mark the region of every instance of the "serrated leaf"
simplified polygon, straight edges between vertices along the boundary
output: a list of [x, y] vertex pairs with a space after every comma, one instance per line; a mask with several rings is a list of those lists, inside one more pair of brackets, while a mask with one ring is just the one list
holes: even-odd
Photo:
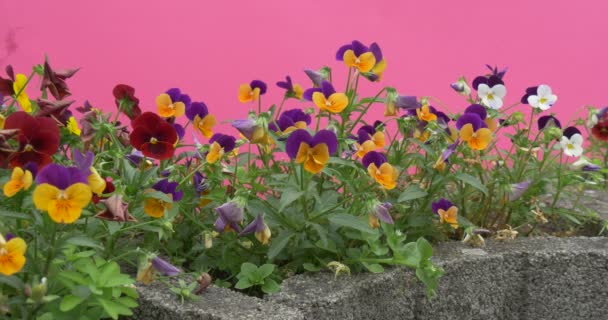
[[241, 269], [240, 274], [243, 275], [249, 275], [257, 271], [258, 269], [258, 267], [254, 264], [247, 262], [246, 262], [241, 265]]
[[404, 190], [401, 194], [398, 199], [398, 202], [403, 202], [412, 200], [425, 197], [428, 193], [427, 192], [423, 190], [418, 186], [413, 185]]
[[78, 286], [73, 287], [71, 291], [71, 294], [78, 297], [82, 299], [84, 299], [88, 298], [91, 294], [91, 293], [90, 289], [86, 286], [80, 285], [76, 285]]
[[422, 238], [422, 237], [418, 239], [416, 243], [417, 249], [419, 251], [421, 260], [427, 260], [431, 258], [433, 251], [432, 247], [428, 241], [424, 238]]
[[480, 180], [473, 176], [465, 173], [460, 173], [456, 175], [457, 179], [462, 181], [468, 184], [482, 192], [483, 194], [487, 196], [488, 194], [488, 189], [482, 184]]
[[366, 233], [373, 234], [377, 232], [369, 226], [368, 223], [352, 215], [348, 214], [338, 214], [331, 216], [328, 220], [332, 223], [339, 226], [354, 229]]
[[70, 294], [63, 298], [60, 304], [60, 310], [63, 312], [67, 312], [71, 310], [77, 306], [85, 300], [85, 298], [80, 297]]
[[271, 260], [273, 259], [283, 250], [290, 240], [294, 235], [295, 234], [289, 233], [283, 233], [285, 234], [281, 234], [278, 238], [271, 242], [270, 249], [269, 247], [268, 254], [268, 259]]

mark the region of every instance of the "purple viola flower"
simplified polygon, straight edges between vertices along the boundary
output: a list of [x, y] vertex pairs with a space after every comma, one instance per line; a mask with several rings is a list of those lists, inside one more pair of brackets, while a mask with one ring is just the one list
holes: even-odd
[[215, 208], [215, 210], [218, 215], [218, 217], [215, 223], [216, 231], [220, 232], [232, 230], [239, 232], [240, 228], [239, 224], [243, 221], [243, 210], [235, 202], [231, 201], [224, 204], [219, 207]]
[[[451, 120], [445, 113], [441, 111], [435, 110], [434, 112], [437, 117], [437, 122], [442, 126], [447, 126], [447, 125]], [[431, 110], [435, 108], [430, 107]]]
[[153, 267], [156, 271], [164, 276], [175, 276], [181, 273], [181, 270], [168, 262], [158, 257], [154, 257], [151, 262]]
[[320, 87], [311, 88], [306, 90], [303, 94], [303, 99], [310, 101], [312, 101], [312, 97], [315, 92], [321, 92], [327, 98], [329, 97], [336, 92], [333, 86], [330, 82], [326, 81], [323, 81]]
[[36, 177], [38, 172], [38, 164], [35, 162], [29, 161], [31, 162], [28, 162], [24, 165], [23, 170], [31, 171], [30, 172], [35, 180]]
[[321, 130], [314, 135], [314, 137], [309, 134], [306, 130], [302, 129], [298, 129], [291, 133], [286, 142], [286, 152], [290, 158], [294, 159], [296, 158], [301, 145], [305, 142], [311, 149], [320, 144], [324, 144], [327, 145], [329, 154], [330, 155], [334, 154], [337, 150], [338, 144], [337, 138], [334, 132], [329, 130]]
[[481, 120], [485, 120], [487, 117], [487, 111], [485, 107], [479, 104], [475, 104], [471, 105], [465, 109], [464, 113], [474, 113], [478, 115]]
[[441, 198], [439, 201], [435, 202], [432, 203], [432, 210], [435, 214], [439, 214], [439, 210], [441, 209], [445, 211], [448, 211], [453, 205], [453, 203], [448, 200], [444, 198]]
[[280, 130], [281, 131], [285, 131], [290, 127], [302, 129], [307, 126], [311, 124], [311, 116], [305, 113], [300, 109], [291, 109], [283, 112], [280, 116], [275, 125], [274, 122], [269, 124], [269, 130], [276, 132]]
[[209, 187], [209, 186], [206, 180], [207, 180], [203, 174], [199, 172], [195, 172], [193, 175], [193, 184], [195, 189], [195, 193], [200, 197]]
[[181, 200], [183, 196], [183, 192], [181, 191], [177, 191], [177, 188], [179, 184], [176, 182], [169, 182], [168, 179], [163, 179], [155, 183], [152, 187], [152, 189], [159, 191], [172, 196], [172, 200], [175, 202]]
[[471, 124], [473, 128], [474, 132], [481, 128], [487, 128], [487, 126], [483, 120], [481, 119], [477, 113], [465, 113], [457, 119], [456, 123], [456, 127], [459, 131], [464, 125], [469, 124]]
[[61, 190], [65, 190], [70, 186], [77, 183], [82, 183], [88, 185], [88, 180], [86, 175], [84, 175], [80, 169], [76, 167], [65, 167], [57, 164], [51, 163], [43, 168], [38, 174], [36, 178], [36, 182], [38, 185], [46, 183], [54, 186]]
[[382, 221], [388, 224], [394, 224], [394, 221], [391, 216], [389, 211], [393, 206], [392, 204], [388, 202], [383, 202], [385, 203], [378, 203], [375, 207], [374, 213], [377, 218]]
[[262, 214], [258, 214], [258, 216], [246, 227], [239, 233], [239, 236], [243, 236], [248, 234], [260, 232], [263, 232], [266, 227], [267, 229], [267, 227], [264, 222], [263, 216]]
[[[364, 45], [360, 42], [356, 40], [355, 39], [352, 43], [341, 46], [336, 53], [336, 60], [341, 61], [345, 60], [343, 59], [344, 53], [348, 50], [353, 50], [354, 53], [357, 57], [363, 54], [363, 53], [370, 52], [370, 48]], [[382, 60], [377, 58], [379, 57], [375, 57], [377, 61], [378, 61]]]
[[140, 163], [145, 157], [141, 151], [137, 150], [133, 150], [131, 154], [125, 156], [125, 158], [131, 162], [136, 166], [139, 166]]
[[286, 90], [285, 96], [289, 98], [290, 97], [301, 99], [302, 97], [303, 91], [301, 87], [297, 84], [293, 84], [292, 80], [290, 76], [286, 76], [286, 81], [281, 81], [276, 83], [278, 87], [282, 88]]
[[357, 141], [360, 145], [367, 141], [371, 139], [376, 132], [376, 128], [374, 126], [370, 125], [363, 125], [357, 132]]
[[568, 138], [569, 140], [573, 135], [577, 134], [581, 135], [581, 134], [580, 130], [575, 127], [571, 126], [569, 127], [567, 127], [563, 132], [563, 136]]
[[93, 152], [89, 151], [88, 151], [84, 154], [81, 153], [78, 149], [74, 148], [72, 151], [73, 159], [75, 165], [82, 173], [88, 177], [91, 173], [90, 167], [91, 168], [94, 160], [94, 156]]
[[290, 76], [286, 76], [286, 80], [284, 81], [280, 81], [276, 83], [277, 86], [286, 90], [289, 92], [293, 92], [294, 89], [292, 80]]
[[223, 149], [224, 153], [228, 153], [230, 152], [235, 148], [236, 144], [236, 140], [233, 136], [227, 135], [220, 133], [216, 133], [210, 138], [209, 143], [212, 144], [216, 141]]
[[582, 171], [592, 172], [596, 172], [600, 170], [601, 168], [600, 166], [590, 163], [583, 166]]
[[519, 183], [513, 184], [512, 183], [510, 192], [508, 196], [508, 201], [514, 201], [520, 198], [528, 189], [531, 184], [532, 180], [527, 180]]
[[252, 140], [254, 134], [260, 127], [256, 125], [256, 124], [255, 120], [251, 119], [246, 119], [248, 120], [236, 120], [232, 121], [232, 126], [235, 128], [244, 136], [249, 140]]
[[491, 66], [487, 65], [486, 66], [489, 70], [490, 68], [491, 74], [484, 76], [479, 76], [474, 79], [472, 83], [473, 89], [477, 90], [479, 85], [483, 83], [487, 85], [491, 88], [496, 85], [500, 84], [505, 85], [502, 79], [507, 71], [507, 68], [500, 71], [496, 67], [492, 68]]
[[383, 163], [388, 162], [388, 161], [387, 157], [382, 153], [375, 151], [371, 151], [367, 153], [366, 153], [364, 157], [362, 159], [362, 163], [365, 168], [366, 168], [373, 163], [378, 169]]
[[449, 163], [449, 157], [454, 153], [460, 142], [460, 141], [458, 138], [454, 143], [449, 145], [446, 150], [442, 153], [442, 161], [445, 163]]
[[190, 107], [191, 103], [191, 98], [187, 95], [182, 93], [180, 89], [176, 88], [172, 88], [164, 92], [171, 98], [171, 102], [173, 103], [180, 102], [184, 103], [185, 108], [186, 110]]
[[304, 71], [305, 73], [310, 79], [313, 83], [314, 88], [315, 87], [320, 87], [323, 81], [327, 78], [322, 72], [316, 71], [309, 69], [305, 69]]
[[396, 98], [395, 103], [395, 107], [398, 108], [406, 110], [414, 110], [421, 107], [422, 106], [418, 101], [416, 97], [417, 96], [408, 96], [398, 95]]
[[267, 87], [266, 83], [260, 80], [252, 80], [250, 84], [251, 89], [253, 90], [257, 88], [259, 88], [260, 92], [260, 95], [262, 95], [266, 93], [267, 91]]
[[181, 140], [185, 135], [185, 130], [183, 126], [177, 123], [174, 123], [172, 124], [178, 136], [178, 139]]
[[553, 116], [551, 115], [540, 116], [537, 122], [538, 126], [538, 130], [541, 131], [546, 127], [549, 126], [553, 126], [561, 129], [561, 124], [559, 120]]
[[208, 108], [204, 102], [194, 102], [190, 104], [190, 105], [185, 111], [186, 116], [189, 120], [194, 121], [197, 116], [201, 119], [205, 118], [209, 113]]

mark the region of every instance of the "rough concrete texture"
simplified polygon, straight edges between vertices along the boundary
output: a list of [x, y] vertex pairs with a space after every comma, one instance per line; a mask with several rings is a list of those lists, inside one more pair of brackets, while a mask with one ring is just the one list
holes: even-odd
[[186, 302], [182, 307], [165, 287], [140, 287], [142, 305], [138, 311], [138, 319], [250, 319], [262, 317], [267, 319], [484, 319], [577, 320], [608, 319], [608, 238], [534, 238], [503, 242], [489, 242], [484, 249], [474, 249], [459, 243], [447, 243], [437, 246], [433, 260], [447, 271], [441, 280], [437, 296], [430, 301], [426, 299], [424, 288], [416, 279], [412, 271], [399, 268], [389, 270], [381, 274], [359, 274], [348, 277], [342, 276], [336, 279], [329, 273], [299, 275], [284, 281], [281, 292], [261, 300], [218, 288], [212, 288], [197, 302]]

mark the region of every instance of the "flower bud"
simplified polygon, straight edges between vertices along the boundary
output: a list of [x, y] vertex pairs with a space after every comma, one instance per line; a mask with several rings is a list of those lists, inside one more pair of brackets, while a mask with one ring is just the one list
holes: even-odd
[[31, 290], [31, 296], [32, 300], [38, 304], [44, 303], [43, 302], [43, 300], [46, 295], [48, 289], [46, 277], [43, 277], [40, 282], [40, 283], [33, 286]]
[[514, 113], [513, 111], [512, 117], [515, 122], [515, 124], [518, 123], [524, 122], [524, 119], [525, 117], [523, 113], [519, 111], [515, 111]]

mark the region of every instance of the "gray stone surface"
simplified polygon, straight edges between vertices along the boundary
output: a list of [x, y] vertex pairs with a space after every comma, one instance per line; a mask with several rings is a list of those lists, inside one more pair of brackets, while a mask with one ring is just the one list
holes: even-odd
[[411, 270], [396, 268], [381, 274], [359, 274], [348, 277], [342, 276], [336, 279], [329, 273], [299, 275], [284, 281], [282, 291], [263, 300], [244, 296], [226, 289], [212, 288], [198, 302], [187, 302], [182, 306], [165, 288], [153, 287], [140, 288], [142, 306], [138, 311], [138, 319], [290, 319], [518, 319], [543, 320], [608, 319], [608, 238], [582, 238], [534, 238], [503, 242], [489, 242], [484, 249], [473, 249], [460, 243], [445, 243], [436, 247], [434, 261], [446, 270], [446, 275], [441, 279], [437, 297], [428, 302], [424, 289]]

